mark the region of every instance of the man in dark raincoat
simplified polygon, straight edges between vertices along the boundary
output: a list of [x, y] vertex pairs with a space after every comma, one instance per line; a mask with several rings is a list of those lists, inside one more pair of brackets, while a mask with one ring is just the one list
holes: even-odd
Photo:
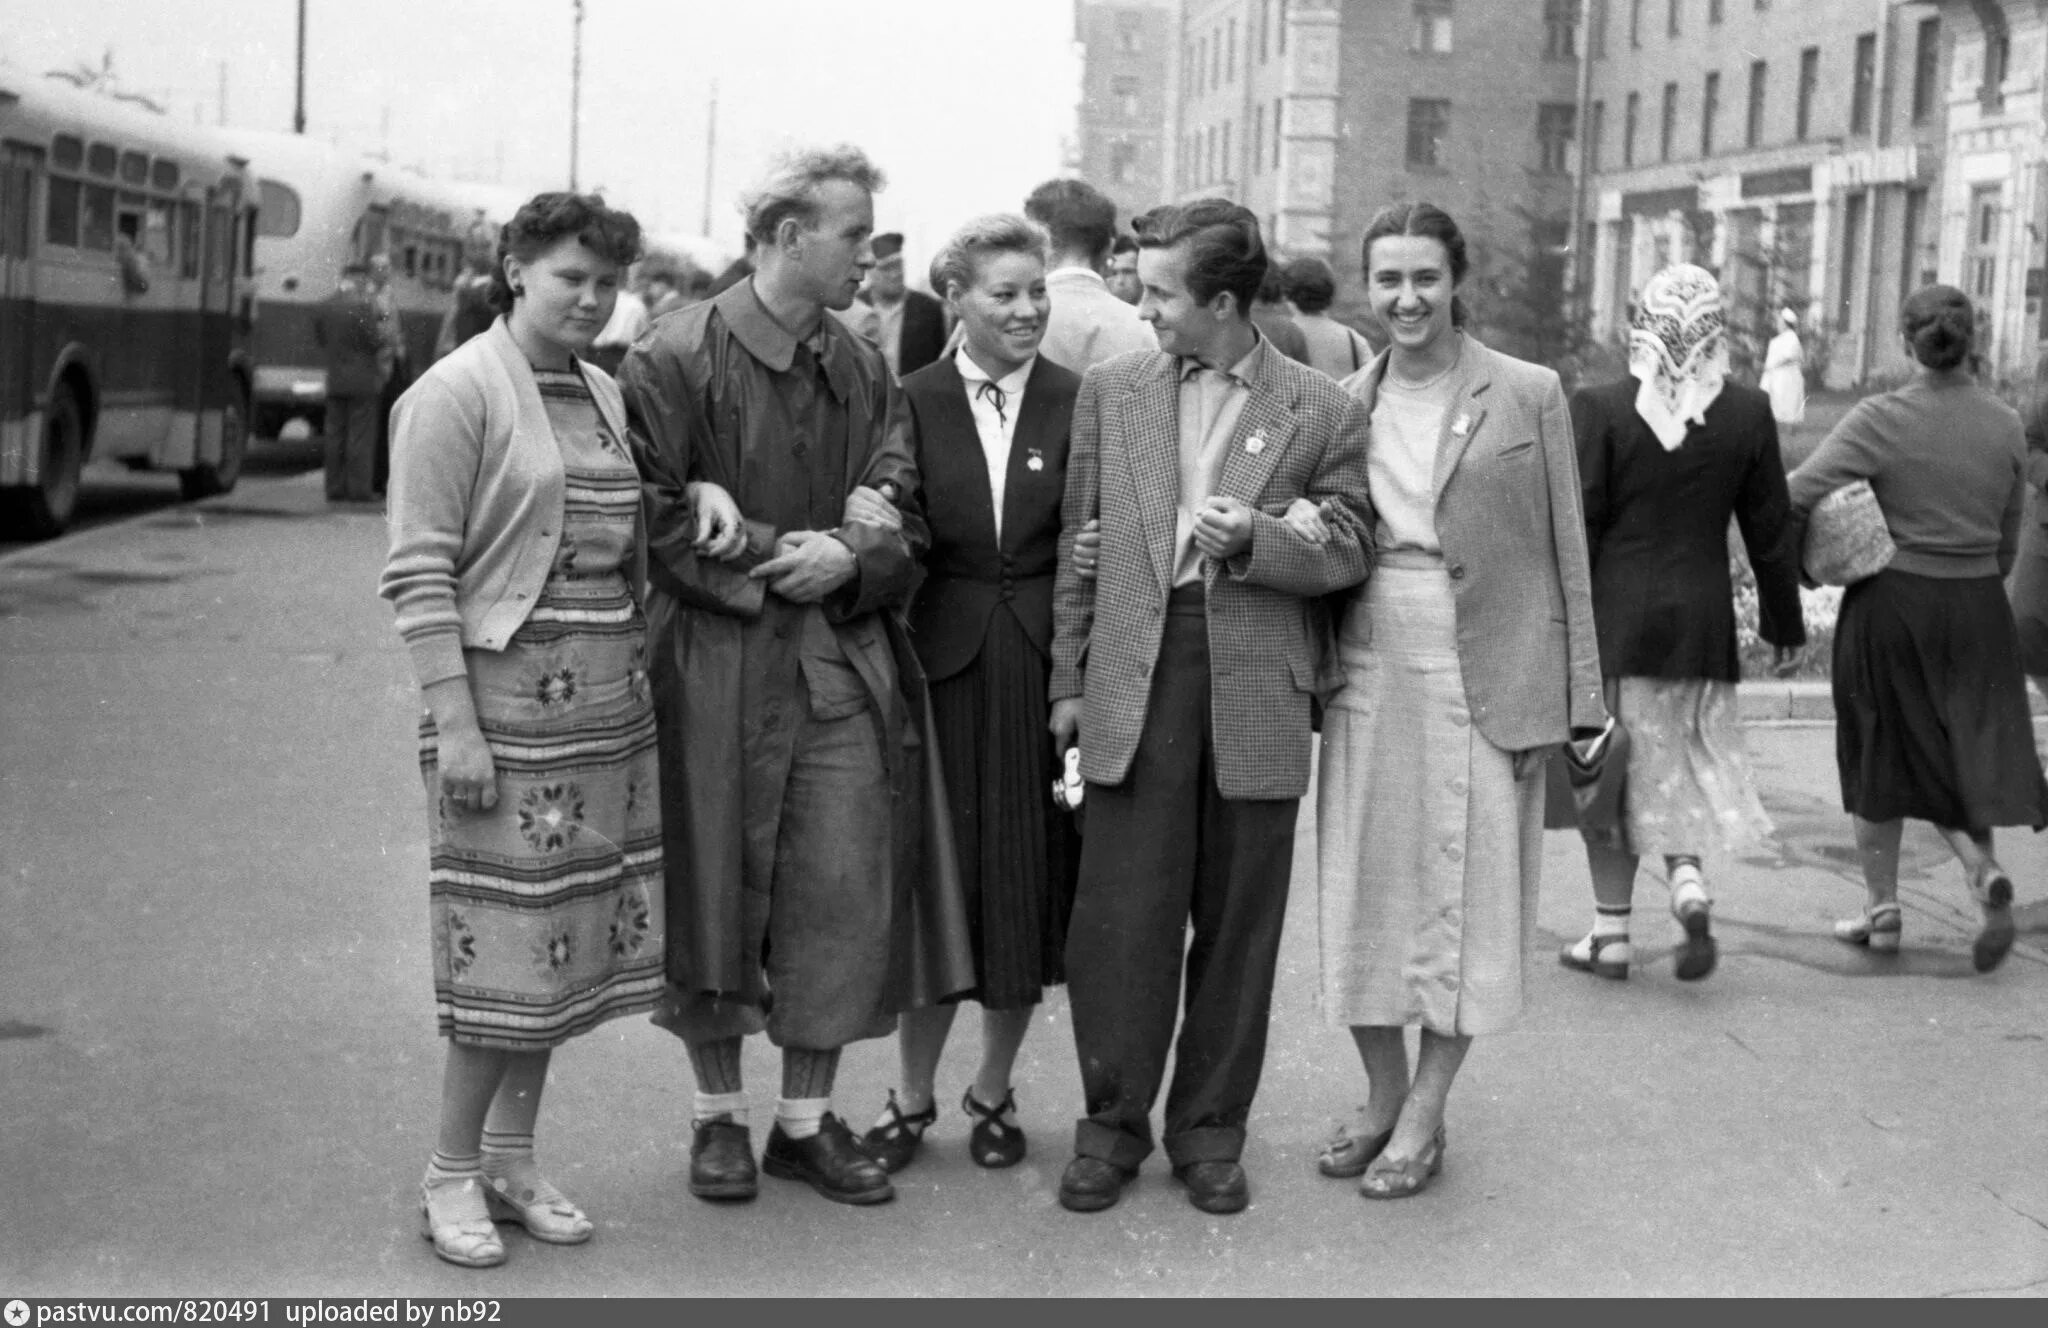
[[668, 887], [670, 999], [656, 1021], [686, 1040], [697, 1080], [690, 1188], [704, 1199], [750, 1199], [757, 1188], [740, 1069], [741, 1037], [764, 1029], [783, 1053], [783, 1093], [760, 1167], [844, 1203], [873, 1203], [893, 1197], [888, 1179], [828, 1107], [841, 1047], [886, 1033], [931, 966], [917, 948], [916, 899], [925, 776], [924, 682], [896, 624], [927, 540], [903, 404], [879, 353], [825, 313], [850, 306], [872, 261], [872, 197], [883, 177], [857, 148], [794, 152], [744, 201], [757, 269], [714, 299], [676, 312], [638, 343], [620, 369], [648, 513], [650, 669], [659, 713]]

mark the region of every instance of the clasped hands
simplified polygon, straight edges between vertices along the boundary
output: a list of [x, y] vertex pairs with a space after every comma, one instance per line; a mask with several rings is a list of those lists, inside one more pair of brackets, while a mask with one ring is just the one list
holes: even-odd
[[[1196, 507], [1191, 535], [1192, 543], [1198, 552], [1221, 561], [1240, 555], [1251, 547], [1254, 509], [1239, 498], [1213, 494]], [[1099, 519], [1091, 519], [1076, 534], [1072, 557], [1076, 573], [1084, 580], [1094, 579], [1100, 558], [1101, 537]]]
[[[747, 571], [750, 579], [767, 581], [769, 590], [794, 603], [817, 603], [857, 576], [858, 562], [851, 549], [830, 531], [787, 531], [777, 538], [773, 555]], [[740, 558], [747, 550], [747, 534], [741, 514], [731, 495], [719, 485], [695, 481], [685, 488], [697, 532], [692, 544], [700, 555], [727, 562]], [[876, 489], [860, 485], [848, 496], [842, 519], [845, 524], [865, 523], [889, 530], [901, 530], [901, 513]]]

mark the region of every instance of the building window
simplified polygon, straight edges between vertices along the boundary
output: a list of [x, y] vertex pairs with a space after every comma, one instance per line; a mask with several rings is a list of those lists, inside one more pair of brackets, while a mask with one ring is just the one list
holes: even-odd
[[1680, 16], [1681, 0], [1667, 0], [1667, 37], [1674, 38], [1680, 36]]
[[1252, 132], [1252, 171], [1254, 175], [1261, 173], [1265, 170], [1265, 108], [1262, 103], [1253, 107]]
[[1594, 100], [1590, 108], [1589, 143], [1589, 169], [1594, 172], [1602, 170], [1602, 160], [1604, 132], [1605, 105], [1604, 100]]
[[1410, 99], [1408, 106], [1406, 161], [1410, 167], [1436, 169], [1442, 166], [1444, 140], [1448, 132], [1451, 105], [1450, 101], [1441, 99]]
[[1979, 98], [1982, 109], [1989, 111], [2001, 111], [2003, 104], [2002, 87], [2009, 67], [2010, 51], [2010, 34], [2002, 29], [1994, 33], [1987, 33], [1985, 46], [1984, 77]]
[[1855, 136], [1870, 133], [1876, 70], [1876, 34], [1866, 33], [1856, 37], [1854, 52], [1854, 77], [1850, 121], [1850, 133]]
[[1631, 48], [1640, 48], [1641, 42], [1641, 15], [1643, 0], [1629, 0], [1630, 7], [1629, 34]]
[[1237, 73], [1238, 20], [1234, 17], [1228, 21], [1227, 34], [1227, 42], [1224, 72], [1226, 81], [1234, 81]]
[[1706, 73], [1704, 80], [1701, 125], [1700, 154], [1703, 158], [1711, 156], [1715, 149], [1714, 141], [1720, 96], [1720, 74], [1717, 70]]
[[1609, 0], [1592, 0], [1590, 17], [1589, 50], [1592, 58], [1603, 59], [1607, 56], [1606, 38]]
[[1898, 292], [1901, 304], [1919, 284], [1917, 274], [1921, 236], [1924, 229], [1929, 193], [1925, 186], [1907, 190], [1902, 222], [1901, 260]]
[[1801, 54], [1796, 106], [1795, 141], [1806, 141], [1810, 132], [1812, 101], [1817, 87], [1820, 52], [1818, 47], [1808, 47], [1803, 49]]
[[1672, 158], [1676, 125], [1678, 85], [1674, 82], [1664, 84], [1661, 107], [1660, 132], [1660, 160], [1667, 162]]
[[1110, 173], [1113, 184], [1126, 185], [1134, 182], [1136, 170], [1137, 149], [1128, 139], [1117, 139], [1110, 144]]
[[1214, 126], [1207, 126], [1203, 132], [1204, 143], [1203, 152], [1203, 180], [1205, 184], [1213, 182], [1217, 178], [1216, 165], [1216, 135]]
[[1221, 87], [1224, 81], [1223, 72], [1223, 56], [1224, 52], [1222, 31], [1220, 27], [1212, 31], [1210, 39], [1210, 62], [1209, 85], [1212, 89]]
[[1258, 57], [1261, 64], [1265, 64], [1270, 59], [1270, 31], [1272, 0], [1260, 0], [1258, 24]]
[[1284, 98], [1276, 98], [1273, 104], [1272, 128], [1274, 163], [1277, 168], [1280, 164], [1281, 145], [1283, 141], [1283, 118]]
[[1195, 49], [1195, 57], [1192, 65], [1193, 73], [1194, 95], [1199, 96], [1205, 91], [1204, 74], [1208, 65], [1208, 48], [1206, 38], [1198, 40]]
[[1112, 94], [1115, 99], [1118, 117], [1127, 120], [1136, 120], [1139, 115], [1139, 81], [1133, 76], [1118, 76], [1112, 80]]
[[1745, 130], [1745, 146], [1752, 148], [1760, 146], [1763, 138], [1763, 131], [1767, 74], [1767, 62], [1758, 59], [1750, 65]]
[[1119, 14], [1119, 26], [1118, 37], [1120, 53], [1127, 55], [1134, 55], [1140, 53], [1142, 45], [1138, 16], [1129, 13]]
[[1635, 149], [1639, 116], [1639, 94], [1633, 91], [1627, 94], [1625, 105], [1622, 163], [1624, 167], [1634, 166]]
[[1232, 157], [1231, 145], [1232, 137], [1232, 123], [1227, 121], [1223, 125], [1221, 131], [1220, 165], [1222, 173], [1221, 178], [1227, 183], [1234, 181], [1236, 174]]
[[1970, 209], [1969, 255], [1967, 271], [1970, 294], [1979, 301], [1989, 300], [1994, 293], [1996, 276], [1996, 256], [1999, 228], [1999, 202], [2001, 186], [1996, 184], [1975, 187], [1971, 192]]
[[1917, 30], [1911, 110], [1911, 118], [1915, 125], [1925, 124], [1933, 112], [1940, 70], [1940, 22], [1937, 17], [1921, 20]]
[[1713, 25], [1720, 25], [1724, 19], [1724, 0], [1709, 0], [1708, 11], [1708, 24]]
[[1570, 170], [1570, 151], [1575, 127], [1576, 109], [1572, 103], [1545, 103], [1538, 106], [1537, 133], [1539, 150], [1538, 171], [1548, 174], [1563, 174]]
[[1430, 54], [1449, 54], [1453, 48], [1453, 0], [1414, 0], [1410, 50], [1415, 53]]
[[1577, 0], [1545, 0], [1545, 58], [1555, 60], [1572, 60], [1577, 58]]
[[1289, 0], [1278, 0], [1278, 9], [1275, 39], [1276, 54], [1284, 56], [1287, 50], [1287, 21]]

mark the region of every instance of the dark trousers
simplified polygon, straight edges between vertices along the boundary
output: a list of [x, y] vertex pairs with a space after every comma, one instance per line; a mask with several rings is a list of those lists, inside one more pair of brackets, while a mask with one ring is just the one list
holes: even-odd
[[[1133, 1170], [1154, 1147], [1149, 1116], [1172, 1047], [1176, 1067], [1167, 1097], [1164, 1144], [1173, 1165], [1238, 1159], [1262, 1068], [1271, 995], [1289, 884], [1298, 800], [1228, 801], [1217, 792], [1212, 744], [1207, 622], [1196, 598], [1177, 591], [1154, 672], [1146, 725], [1126, 780], [1118, 786], [1088, 785], [1079, 877], [1066, 954], [1070, 1002], [1088, 1115], [1077, 1127], [1076, 1152]], [[1185, 952], [1185, 1012], [1174, 1040]]]
[[372, 501], [378, 403], [374, 396], [328, 396], [322, 426], [326, 497], [331, 501]]

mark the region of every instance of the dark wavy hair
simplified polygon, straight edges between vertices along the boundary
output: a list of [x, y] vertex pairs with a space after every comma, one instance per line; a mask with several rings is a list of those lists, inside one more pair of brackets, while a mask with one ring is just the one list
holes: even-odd
[[1111, 200], [1086, 182], [1073, 179], [1053, 179], [1041, 184], [1028, 195], [1023, 204], [1024, 215], [1048, 230], [1054, 245], [1063, 250], [1085, 254], [1097, 261], [1106, 255], [1116, 237], [1117, 209]]
[[[1469, 270], [1469, 260], [1465, 239], [1456, 223], [1447, 212], [1426, 200], [1388, 205], [1381, 209], [1368, 225], [1361, 243], [1362, 276], [1370, 283], [1372, 245], [1377, 239], [1408, 236], [1433, 239], [1444, 245], [1450, 266], [1453, 285], [1462, 285]], [[1454, 294], [1452, 304], [1452, 318], [1454, 327], [1463, 327], [1467, 320], [1467, 311], [1462, 299]]]
[[1946, 285], [1929, 285], [1913, 292], [1903, 304], [1900, 317], [1901, 332], [1910, 343], [1915, 357], [1922, 365], [1935, 370], [1949, 370], [1964, 364], [1969, 357], [1975, 333], [1975, 318], [1972, 303], [1962, 290]]
[[1160, 205], [1132, 221], [1140, 248], [1169, 248], [1185, 242], [1190, 247], [1186, 283], [1191, 294], [1205, 305], [1221, 292], [1234, 295], [1239, 316], [1248, 318], [1270, 264], [1255, 213], [1227, 199], [1208, 198], [1181, 205]]
[[529, 263], [566, 236], [577, 236], [591, 251], [625, 269], [640, 257], [644, 247], [640, 225], [630, 213], [610, 207], [596, 194], [553, 192], [539, 194], [527, 201], [500, 231], [489, 293], [490, 304], [502, 313], [510, 313], [516, 297], [504, 270], [507, 256]]

